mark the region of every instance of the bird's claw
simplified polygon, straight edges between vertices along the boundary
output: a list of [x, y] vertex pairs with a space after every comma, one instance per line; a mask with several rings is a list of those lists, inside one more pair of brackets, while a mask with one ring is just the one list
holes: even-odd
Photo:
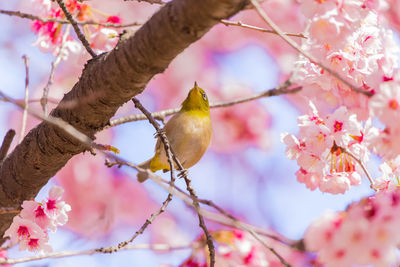
[[163, 129], [161, 129], [155, 133], [154, 134], [154, 138], [158, 138], [162, 135], [165, 135], [165, 133]]

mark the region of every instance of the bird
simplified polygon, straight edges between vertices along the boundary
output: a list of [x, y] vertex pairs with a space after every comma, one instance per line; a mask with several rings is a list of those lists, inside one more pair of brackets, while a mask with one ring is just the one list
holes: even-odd
[[[196, 81], [193, 88], [189, 92], [186, 98], [181, 105], [181, 109], [168, 120], [163, 129], [173, 151], [185, 169], [189, 168], [196, 164], [203, 156], [210, 144], [212, 137], [212, 125], [210, 115], [210, 110], [208, 98], [204, 90], [198, 86]], [[144, 169], [149, 169], [153, 172], [160, 170], [166, 172], [170, 170], [170, 165], [165, 150], [164, 146], [159, 136], [155, 148], [155, 153], [152, 158], [138, 165], [140, 167]], [[147, 172], [138, 172], [137, 177], [139, 182], [144, 182], [148, 177]], [[175, 164], [174, 168], [177, 168]]]

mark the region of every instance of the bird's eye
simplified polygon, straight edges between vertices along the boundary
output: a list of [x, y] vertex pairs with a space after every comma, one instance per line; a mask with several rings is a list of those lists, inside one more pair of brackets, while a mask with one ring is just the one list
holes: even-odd
[[207, 97], [205, 93], [202, 93], [202, 96], [205, 101], [207, 101]]

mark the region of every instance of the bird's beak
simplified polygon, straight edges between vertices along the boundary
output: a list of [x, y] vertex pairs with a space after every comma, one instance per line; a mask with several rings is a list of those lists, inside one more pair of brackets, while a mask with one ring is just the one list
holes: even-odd
[[197, 91], [195, 92], [200, 93], [200, 88], [197, 83], [196, 81], [195, 81], [193, 89], [193, 91]]

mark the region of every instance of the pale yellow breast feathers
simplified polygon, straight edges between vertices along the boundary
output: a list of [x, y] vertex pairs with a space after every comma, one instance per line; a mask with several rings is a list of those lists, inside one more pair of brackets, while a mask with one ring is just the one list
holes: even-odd
[[[179, 112], [172, 117], [167, 123], [164, 128], [168, 139], [174, 152], [182, 164], [184, 168], [189, 168], [198, 162], [206, 151], [211, 141], [212, 134], [212, 130], [210, 116], [205, 116], [196, 112]], [[163, 145], [161, 145], [156, 156], [153, 159], [157, 162], [153, 162], [154, 168], [151, 169], [169, 169], [168, 161], [165, 152]]]

